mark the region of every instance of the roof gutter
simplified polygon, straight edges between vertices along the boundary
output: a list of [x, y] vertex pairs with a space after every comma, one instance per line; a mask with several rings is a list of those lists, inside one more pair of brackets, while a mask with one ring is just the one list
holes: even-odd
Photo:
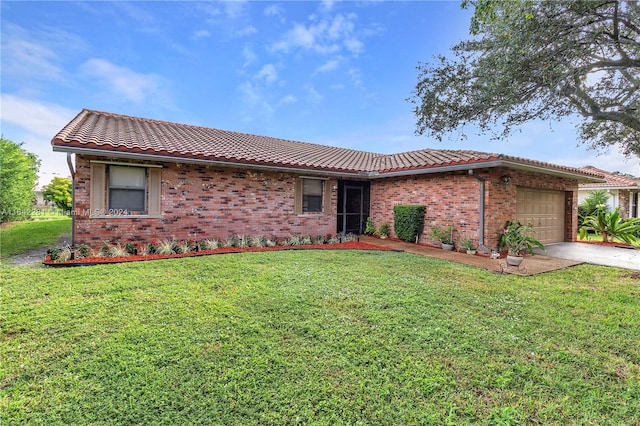
[[541, 166], [530, 165], [506, 160], [501, 160], [503, 167], [506, 167], [519, 170], [535, 172], [548, 174], [563, 177], [592, 182], [605, 182], [607, 180], [593, 176], [587, 176], [583, 174], [560, 170], [552, 169]]
[[216, 160], [196, 159], [165, 155], [123, 152], [116, 152], [91, 148], [67, 147], [53, 145], [53, 151], [58, 152], [74, 153], [91, 155], [116, 157], [150, 161], [176, 162], [240, 168], [250, 168], [263, 170], [283, 172], [308, 173], [325, 176], [344, 177], [348, 178], [359, 177], [366, 179], [377, 179], [408, 176], [456, 171], [465, 171], [484, 168], [503, 167], [552, 175], [591, 182], [606, 182], [605, 180], [595, 177], [589, 177], [583, 174], [548, 168], [541, 166], [529, 165], [502, 159], [419, 168], [390, 171], [343, 171], [343, 172], [305, 167], [277, 166]]
[[78, 147], [67, 148], [54, 145], [53, 152], [61, 152], [81, 154], [96, 156], [100, 156], [124, 158], [145, 161], [182, 163], [206, 165], [239, 168], [247, 168], [264, 170], [268, 171], [301, 173], [325, 176], [343, 177], [352, 178], [360, 176], [367, 177], [367, 173], [359, 172], [338, 172], [327, 170], [317, 170], [312, 168], [300, 167], [272, 166], [248, 163], [239, 163], [216, 160], [193, 159], [182, 157], [177, 157], [153, 154], [133, 153], [119, 152], [115, 153], [109, 150], [100, 150], [89, 148], [76, 148]]

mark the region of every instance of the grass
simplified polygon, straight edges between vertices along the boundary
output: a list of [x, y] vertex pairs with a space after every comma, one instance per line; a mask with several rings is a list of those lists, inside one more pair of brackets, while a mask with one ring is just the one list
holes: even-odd
[[475, 268], [404, 253], [344, 251], [293, 251], [229, 255], [65, 269], [1, 267], [0, 340], [0, 423], [55, 424], [368, 424], [636, 424], [640, 419], [640, 282], [627, 270], [585, 265], [532, 277], [498, 275]]
[[17, 222], [12, 224], [7, 224], [0, 228], [0, 258], [4, 258], [28, 252], [29, 250], [48, 246], [53, 244], [57, 241], [61, 234], [71, 232], [71, 218], [67, 216], [51, 216], [45, 220]]
[[[581, 239], [579, 235], [576, 238], [577, 241], [587, 241], [602, 242], [603, 240], [602, 235], [598, 234], [588, 234], [586, 238], [585, 239]], [[640, 239], [632, 237], [632, 245], [639, 246], [640, 246]], [[624, 241], [618, 238], [614, 238], [613, 241], [616, 242], [621, 243], [625, 243]]]

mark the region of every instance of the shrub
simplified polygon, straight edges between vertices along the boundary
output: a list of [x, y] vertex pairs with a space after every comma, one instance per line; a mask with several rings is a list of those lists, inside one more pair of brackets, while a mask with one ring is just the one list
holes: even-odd
[[633, 238], [640, 230], [640, 219], [629, 219], [625, 220], [620, 217], [619, 207], [613, 212], [608, 214], [605, 210], [601, 210], [595, 215], [586, 217], [580, 229], [580, 238], [584, 239], [589, 231], [595, 232], [601, 234], [604, 242], [612, 241], [617, 238], [629, 244], [633, 244]]
[[411, 242], [415, 242], [418, 236], [423, 232], [424, 226], [424, 219], [426, 207], [423, 205], [397, 205], [393, 207], [394, 219], [394, 230], [397, 237], [402, 240]]
[[89, 256], [90, 250], [89, 246], [84, 244], [81, 244], [75, 248], [75, 256], [78, 258], [84, 258]]
[[312, 239], [314, 244], [321, 245], [325, 243], [325, 236], [323, 235], [318, 235]]
[[132, 255], [137, 255], [137, 249], [133, 242], [127, 242], [125, 246], [125, 247], [127, 254]]
[[385, 238], [389, 236], [390, 234], [390, 226], [388, 222], [383, 222], [380, 226], [377, 232], [378, 234], [381, 238]]
[[265, 247], [267, 244], [267, 240], [265, 237], [261, 236], [255, 236], [250, 238], [250, 246], [253, 247]]
[[164, 240], [160, 242], [159, 242], [156, 248], [156, 253], [158, 254], [167, 255], [177, 253], [177, 249], [176, 251], [177, 246], [175, 242], [170, 240]]
[[107, 255], [110, 257], [123, 257], [128, 255], [126, 247], [119, 244], [110, 247]]
[[371, 217], [367, 217], [364, 234], [365, 233], [367, 235], [375, 235], [377, 231], [376, 232], [376, 228]]

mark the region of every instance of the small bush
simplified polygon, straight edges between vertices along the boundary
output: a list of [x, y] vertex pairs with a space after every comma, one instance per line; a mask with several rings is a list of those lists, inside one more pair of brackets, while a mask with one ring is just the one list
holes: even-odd
[[426, 208], [424, 205], [397, 205], [393, 207], [394, 219], [394, 230], [397, 237], [402, 240], [410, 242], [415, 242], [418, 236], [423, 232], [424, 226], [424, 219]]
[[77, 246], [75, 250], [75, 256], [78, 258], [84, 258], [89, 256], [90, 250], [89, 246], [84, 244], [80, 244], [82, 245]]
[[377, 231], [376, 232], [376, 228], [371, 217], [368, 217], [366, 221], [365, 229], [364, 233], [367, 235], [375, 235]]
[[133, 242], [127, 242], [125, 246], [125, 247], [127, 254], [132, 255], [137, 255], [137, 249]]
[[389, 236], [390, 234], [390, 226], [388, 222], [383, 222], [380, 226], [377, 232], [377, 233], [380, 237], [385, 238]]

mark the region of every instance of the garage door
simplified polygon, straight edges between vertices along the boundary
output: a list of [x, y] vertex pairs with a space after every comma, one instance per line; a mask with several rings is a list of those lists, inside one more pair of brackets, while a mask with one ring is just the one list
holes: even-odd
[[546, 244], [564, 241], [565, 231], [565, 194], [561, 191], [547, 191], [522, 188], [518, 188], [516, 200], [516, 220], [524, 224], [532, 223], [536, 233], [535, 237], [543, 243]]

